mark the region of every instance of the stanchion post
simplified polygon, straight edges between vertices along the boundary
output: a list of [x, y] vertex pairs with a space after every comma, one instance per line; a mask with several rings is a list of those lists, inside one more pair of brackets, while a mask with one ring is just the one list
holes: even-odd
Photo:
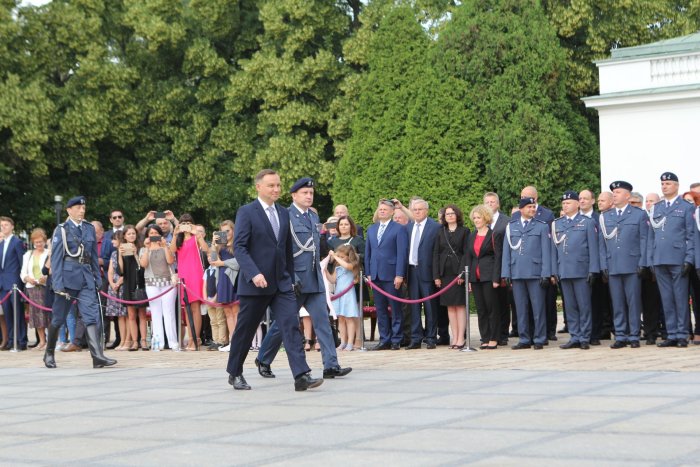
[[365, 346], [364, 318], [364, 277], [362, 269], [360, 269], [359, 294], [359, 302], [360, 314], [359, 321], [360, 319], [361, 340], [361, 344], [360, 351], [367, 351], [367, 348]]
[[[13, 284], [12, 292], [13, 310], [13, 346], [10, 352], [18, 352], [18, 322], [19, 318], [17, 298], [17, 284]], [[24, 319], [24, 316], [22, 312], [22, 319]]]
[[476, 352], [477, 350], [471, 347], [470, 317], [470, 311], [469, 288], [469, 266], [465, 266], [464, 275], [465, 285], [466, 323], [466, 343], [465, 347], [460, 352]]
[[[179, 351], [181, 350], [182, 336], [182, 320], [181, 313], [182, 315], [181, 294], [181, 283], [179, 277], [176, 283], [177, 290], [176, 297], [176, 316], [177, 332], [178, 340], [176, 349]], [[172, 344], [170, 348], [173, 348]]]

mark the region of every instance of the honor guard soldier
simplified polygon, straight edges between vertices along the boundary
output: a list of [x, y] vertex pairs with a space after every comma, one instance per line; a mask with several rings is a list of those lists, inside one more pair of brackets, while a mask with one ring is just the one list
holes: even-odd
[[616, 349], [625, 347], [629, 344], [633, 348], [639, 348], [641, 312], [641, 277], [648, 272], [648, 264], [646, 252], [649, 223], [646, 213], [641, 209], [630, 205], [629, 201], [633, 187], [626, 181], [615, 181], [609, 186], [613, 193], [613, 207], [600, 215], [600, 232], [599, 239], [600, 263], [603, 275], [608, 278], [609, 288], [613, 305], [613, 317], [615, 332], [615, 342], [609, 347]]
[[48, 330], [44, 361], [46, 368], [56, 368], [54, 353], [59, 330], [65, 321], [73, 301], [77, 300], [81, 316], [86, 328], [87, 341], [92, 358], [94, 369], [114, 365], [118, 361], [105, 357], [103, 350], [101, 318], [97, 293], [102, 285], [98, 263], [96, 233], [93, 224], [84, 221], [87, 200], [82, 195], [69, 199], [66, 206], [69, 218], [56, 228], [52, 236], [51, 261], [52, 287], [56, 295], [52, 307], [52, 320]]
[[552, 222], [552, 272], [559, 280], [566, 305], [566, 316], [568, 329], [571, 337], [569, 342], [560, 346], [562, 349], [579, 348], [586, 350], [590, 348], [592, 324], [591, 289], [600, 271], [597, 230], [595, 221], [579, 212], [579, 194], [574, 191], [566, 191], [562, 197], [562, 210], [565, 215]]
[[[511, 281], [516, 308], [519, 336], [519, 344], [512, 346], [513, 350], [529, 348], [533, 345], [536, 350], [542, 349], [547, 339], [547, 327], [545, 303], [546, 297], [546, 288], [549, 287], [551, 274], [551, 249], [548, 223], [535, 219], [536, 203], [535, 198], [521, 198], [519, 205], [520, 216], [514, 217], [506, 228], [506, 242], [503, 249], [502, 274], [505, 281]], [[532, 304], [534, 319], [534, 333], [529, 330], [528, 301]]]
[[663, 304], [668, 339], [658, 344], [659, 347], [687, 347], [689, 332], [689, 304], [688, 300], [689, 282], [688, 274], [693, 271], [694, 253], [694, 235], [693, 206], [678, 195], [679, 187], [678, 178], [674, 173], [666, 172], [660, 176], [662, 193], [664, 198], [653, 206], [649, 215], [651, 225], [648, 252], [648, 263], [653, 267]]
[[[293, 201], [292, 205], [288, 208], [294, 263], [294, 285], [297, 298], [297, 310], [304, 306], [308, 312], [320, 346], [324, 369], [323, 374], [324, 378], [342, 377], [351, 372], [352, 368], [341, 368], [338, 362], [336, 347], [329, 320], [322, 270], [320, 264], [320, 221], [316, 213], [311, 210], [314, 197], [314, 181], [310, 178], [301, 178], [290, 189]], [[282, 344], [282, 333], [275, 321], [266, 335], [259, 350], [259, 358], [255, 362], [260, 375], [267, 378], [274, 377], [270, 367]]]

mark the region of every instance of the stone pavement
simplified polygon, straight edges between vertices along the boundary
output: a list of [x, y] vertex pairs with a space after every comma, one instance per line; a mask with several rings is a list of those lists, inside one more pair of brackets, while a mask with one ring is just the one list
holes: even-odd
[[[120, 361], [114, 368], [92, 370], [88, 353], [57, 354], [58, 370], [49, 370], [42, 367], [41, 352], [0, 353], [0, 465], [284, 465], [294, 463], [306, 465], [537, 465], [700, 465], [700, 345], [684, 349], [660, 349], [643, 346], [639, 349], [612, 350], [603, 345], [587, 351], [546, 348], [542, 351], [502, 349], [464, 353], [446, 349], [341, 353], [341, 362], [356, 369], [344, 379], [328, 380], [318, 389], [296, 394], [283, 353], [274, 363], [275, 379], [261, 379], [255, 372], [252, 352], [244, 370], [253, 391], [233, 391], [226, 382], [225, 363], [228, 354], [217, 352], [107, 352]], [[306, 354], [316, 376], [322, 371], [319, 352]]]

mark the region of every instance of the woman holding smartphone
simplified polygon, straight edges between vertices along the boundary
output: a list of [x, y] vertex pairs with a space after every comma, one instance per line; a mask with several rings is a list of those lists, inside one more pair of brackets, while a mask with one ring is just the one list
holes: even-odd
[[[193, 323], [187, 322], [189, 330], [194, 324], [195, 335], [191, 336], [186, 350], [196, 350], [194, 338], [200, 335], [202, 322], [199, 295], [203, 289], [203, 266], [200, 251], [208, 252], [208, 246], [202, 235], [195, 234], [194, 219], [188, 212], [180, 216], [179, 223], [174, 229], [175, 240], [170, 243], [170, 251], [177, 254], [178, 275], [185, 284], [189, 303], [191, 307]], [[183, 292], [181, 305], [185, 305], [185, 296]]]
[[[118, 231], [113, 234], [111, 241], [114, 250], [111, 254], [109, 263], [107, 276], [109, 284], [108, 291], [108, 296], [123, 300], [123, 278], [121, 275], [118, 260], [119, 248], [123, 241], [123, 231]], [[114, 300], [108, 299], [105, 314], [105, 316], [117, 318], [117, 324], [121, 338], [121, 344], [114, 350], [121, 351], [129, 350], [132, 344], [132, 340], [127, 323], [127, 308], [121, 303]]]
[[149, 298], [155, 297], [170, 289], [165, 295], [149, 302], [150, 306], [153, 342], [158, 344], [158, 350], [162, 350], [165, 344], [164, 335], [164, 328], [171, 349], [175, 351], [179, 350], [175, 311], [176, 291], [172, 286], [172, 275], [171, 266], [174, 262], [174, 256], [163, 236], [163, 232], [157, 224], [152, 224], [147, 227], [147, 234], [144, 244], [139, 253], [139, 262], [144, 271], [144, 276], [146, 292]]
[[[123, 278], [123, 299], [129, 301], [135, 301], [142, 297], [136, 296], [136, 289], [145, 289], [144, 272], [136, 258], [137, 253], [140, 245], [136, 229], [133, 225], [128, 225], [124, 227], [123, 235], [124, 241], [119, 247], [118, 254], [118, 259], [119, 269]], [[148, 345], [146, 341], [147, 331], [147, 317], [146, 310], [147, 304], [127, 305], [128, 322], [133, 342], [128, 351], [137, 351], [139, 348], [138, 336], [140, 330], [141, 338], [141, 350], [148, 350]]]
[[[239, 308], [238, 304], [232, 304], [237, 300], [236, 289], [236, 284], [233, 283], [230, 275], [233, 265], [231, 261], [234, 257], [233, 245], [234, 233], [234, 223], [230, 220], [225, 220], [220, 223], [221, 235], [217, 232], [214, 233], [212, 247], [210, 265], [218, 267], [217, 282], [217, 301], [222, 304], [228, 330], [228, 335], [224, 345], [228, 345], [235, 329]], [[225, 236], [225, 239], [220, 237]]]

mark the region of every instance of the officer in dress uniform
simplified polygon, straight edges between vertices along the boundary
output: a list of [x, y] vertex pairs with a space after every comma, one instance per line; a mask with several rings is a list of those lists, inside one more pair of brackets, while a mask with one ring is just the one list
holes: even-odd
[[[503, 249], [502, 272], [504, 280], [512, 282], [513, 293], [515, 301], [519, 335], [519, 342], [511, 348], [515, 350], [530, 348], [533, 343], [536, 350], [542, 349], [547, 339], [547, 325], [545, 304], [546, 296], [546, 288], [550, 286], [551, 268], [551, 250], [549, 230], [547, 223], [535, 218], [536, 210], [536, 200], [531, 197], [520, 199], [519, 206], [520, 215], [512, 219], [506, 228], [506, 242]], [[534, 337], [530, 330], [528, 315], [528, 300], [532, 305], [534, 320]]]
[[562, 197], [562, 208], [564, 215], [552, 223], [552, 272], [559, 279], [566, 306], [567, 327], [571, 337], [568, 343], [560, 345], [561, 349], [580, 348], [586, 350], [590, 348], [592, 324], [591, 289], [600, 271], [597, 230], [595, 221], [579, 212], [579, 194], [574, 191], [566, 191]]
[[81, 316], [86, 328], [86, 335], [94, 369], [117, 364], [116, 360], [105, 357], [102, 345], [102, 330], [98, 297], [101, 281], [97, 252], [97, 245], [95, 229], [91, 223], [84, 221], [87, 200], [82, 195], [69, 199], [66, 206], [69, 218], [57, 227], [53, 233], [51, 257], [52, 287], [56, 295], [52, 307], [52, 320], [48, 329], [47, 342], [44, 358], [46, 368], [56, 368], [54, 353], [59, 330], [64, 323], [73, 301], [77, 300]]
[[629, 344], [633, 348], [639, 348], [640, 328], [642, 306], [641, 301], [641, 278], [648, 270], [648, 262], [646, 253], [649, 224], [647, 214], [641, 209], [630, 205], [629, 201], [633, 187], [626, 181], [615, 181], [609, 186], [613, 193], [613, 208], [600, 214], [600, 228], [599, 237], [600, 263], [604, 278], [608, 278], [609, 288], [613, 304], [613, 315], [615, 331], [615, 342], [609, 347], [616, 349], [625, 347]]
[[[338, 362], [335, 343], [329, 321], [324, 284], [320, 262], [320, 233], [318, 228], [320, 221], [316, 213], [309, 208], [313, 205], [314, 181], [310, 178], [301, 178], [289, 189], [294, 203], [288, 208], [293, 251], [295, 276], [295, 291], [297, 295], [297, 308], [305, 307], [311, 318], [317, 339], [320, 345], [324, 369], [323, 374], [324, 378], [332, 378], [344, 376], [352, 371], [351, 367], [341, 368]], [[282, 335], [275, 321], [270, 328], [261, 345], [259, 352], [260, 357], [255, 362], [260, 375], [267, 378], [274, 377], [270, 367], [282, 343]]]
[[689, 282], [688, 274], [693, 270], [694, 254], [694, 233], [693, 206], [678, 195], [679, 187], [678, 178], [674, 173], [666, 172], [661, 175], [661, 188], [664, 198], [654, 205], [649, 215], [651, 226], [649, 237], [648, 260], [653, 267], [664, 308], [667, 336], [666, 340], [658, 344], [659, 347], [688, 347], [689, 314], [688, 298]]

